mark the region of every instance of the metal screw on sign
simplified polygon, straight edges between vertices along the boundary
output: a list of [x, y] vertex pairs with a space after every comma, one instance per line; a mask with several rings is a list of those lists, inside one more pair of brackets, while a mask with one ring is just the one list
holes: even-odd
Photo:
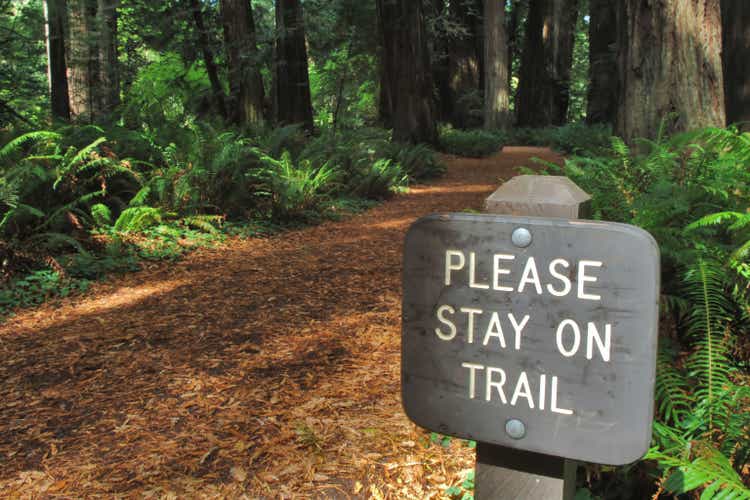
[[526, 248], [531, 244], [532, 240], [532, 236], [529, 230], [525, 228], [521, 227], [514, 230], [512, 234], [511, 239], [514, 245], [521, 248]]
[[517, 440], [525, 437], [526, 433], [525, 424], [521, 421], [517, 419], [509, 419], [505, 425], [505, 430], [508, 435], [512, 438]]

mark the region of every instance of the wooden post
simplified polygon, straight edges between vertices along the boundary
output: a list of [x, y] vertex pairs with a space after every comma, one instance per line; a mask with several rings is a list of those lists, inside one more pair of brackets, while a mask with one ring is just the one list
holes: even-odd
[[[572, 500], [575, 494], [576, 472], [577, 465], [575, 461], [517, 449], [507, 448], [478, 441], [475, 480], [475, 499], [480, 500], [516, 500], [529, 499], [552, 500]], [[579, 218], [588, 212], [590, 196], [566, 177], [524, 175], [516, 177], [505, 183], [485, 201], [485, 212], [493, 214], [548, 217]], [[525, 434], [523, 430], [517, 439], [522, 440]]]

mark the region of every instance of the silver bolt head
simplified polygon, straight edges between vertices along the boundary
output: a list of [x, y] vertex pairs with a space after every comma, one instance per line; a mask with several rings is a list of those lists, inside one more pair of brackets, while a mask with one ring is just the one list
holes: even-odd
[[512, 234], [512, 243], [516, 246], [522, 248], [526, 248], [531, 244], [532, 240], [532, 236], [529, 230], [523, 227], [519, 227], [514, 230]]
[[505, 428], [506, 434], [513, 439], [522, 439], [526, 433], [525, 424], [521, 421], [517, 419], [510, 419], [506, 421]]

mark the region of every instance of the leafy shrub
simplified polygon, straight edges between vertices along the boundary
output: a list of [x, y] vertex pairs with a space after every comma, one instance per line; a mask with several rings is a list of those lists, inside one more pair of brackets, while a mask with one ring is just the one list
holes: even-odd
[[497, 132], [500, 136], [505, 138], [505, 144], [536, 146], [546, 146], [565, 153], [585, 153], [606, 155], [607, 150], [610, 146], [611, 128], [604, 125], [587, 125], [583, 123], [572, 123], [560, 127], [532, 128], [517, 128], [504, 132]]
[[390, 159], [382, 158], [371, 164], [367, 163], [366, 166], [359, 171], [357, 176], [353, 177], [350, 181], [348, 190], [352, 195], [359, 196], [370, 199], [382, 199], [387, 197], [391, 194], [395, 188], [405, 185], [407, 181], [407, 177], [403, 172], [399, 164], [395, 163]]
[[445, 171], [445, 166], [440, 160], [438, 156], [433, 149], [423, 143], [416, 145], [394, 145], [395, 151], [393, 156], [409, 179], [416, 181], [422, 181], [441, 176]]
[[162, 216], [161, 209], [145, 206], [137, 206], [128, 208], [121, 213], [114, 225], [114, 230], [118, 232], [140, 232], [151, 227], [161, 224], [162, 220]]
[[655, 427], [655, 445], [647, 456], [657, 462], [663, 473], [663, 487], [676, 495], [702, 488], [702, 498], [750, 497], [750, 492], [739, 477], [750, 461], [750, 411], [750, 390], [742, 386], [742, 369], [747, 367], [750, 352], [740, 349], [750, 328], [748, 247], [750, 220], [750, 135], [731, 130], [710, 128], [651, 141], [641, 140], [635, 151], [619, 139], [613, 138], [608, 152], [601, 156], [586, 155], [569, 158], [562, 169], [550, 164], [549, 169], [566, 174], [593, 196], [595, 218], [626, 222], [646, 228], [659, 241], [662, 257], [662, 299], [665, 311], [662, 331], [672, 332], [671, 341], [661, 340], [656, 388], [659, 423]]
[[305, 220], [318, 210], [327, 197], [330, 186], [335, 177], [335, 170], [326, 164], [319, 167], [313, 167], [309, 161], [303, 161], [299, 165], [295, 165], [289, 153], [285, 152], [279, 160], [274, 160], [268, 157], [264, 157], [264, 163], [271, 166], [261, 174], [266, 184], [271, 202], [271, 212], [274, 219], [284, 221], [295, 219]]
[[484, 157], [497, 153], [503, 147], [503, 138], [500, 134], [480, 129], [466, 130], [462, 130], [445, 127], [440, 130], [440, 147], [444, 152], [460, 156], [469, 157]]
[[48, 269], [42, 269], [31, 273], [21, 278], [16, 279], [0, 290], [0, 318], [8, 316], [14, 309], [37, 305], [50, 298], [67, 296], [75, 292], [85, 291], [89, 285], [88, 280], [79, 280], [62, 277], [59, 272]]

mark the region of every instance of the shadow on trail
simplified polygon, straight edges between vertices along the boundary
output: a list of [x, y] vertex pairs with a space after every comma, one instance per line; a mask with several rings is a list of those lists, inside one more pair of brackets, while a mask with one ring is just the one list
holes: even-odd
[[[333, 419], [332, 432], [340, 432], [347, 423], [342, 411], [364, 412], [385, 400], [398, 403], [397, 350], [403, 236], [411, 221], [432, 212], [478, 208], [497, 177], [508, 176], [508, 167], [488, 168], [480, 161], [477, 167], [449, 170], [447, 177], [433, 187], [424, 186], [355, 217], [262, 240], [234, 241], [222, 248], [191, 256], [174, 266], [164, 265], [104, 283], [89, 296], [23, 313], [0, 328], [0, 399], [0, 454], [3, 458], [0, 481], [13, 481], [28, 470], [66, 478], [73, 494], [135, 493], [160, 484], [224, 484], [231, 480], [231, 468], [240, 462], [255, 471], [272, 465], [278, 445], [302, 459], [308, 457], [305, 418], [316, 409]], [[358, 400], [320, 409], [316, 404], [321, 388], [334, 400], [341, 380], [351, 382], [349, 372], [363, 365], [376, 372], [371, 383], [365, 380]], [[369, 338], [386, 332], [389, 337], [388, 352], [379, 352]]]

